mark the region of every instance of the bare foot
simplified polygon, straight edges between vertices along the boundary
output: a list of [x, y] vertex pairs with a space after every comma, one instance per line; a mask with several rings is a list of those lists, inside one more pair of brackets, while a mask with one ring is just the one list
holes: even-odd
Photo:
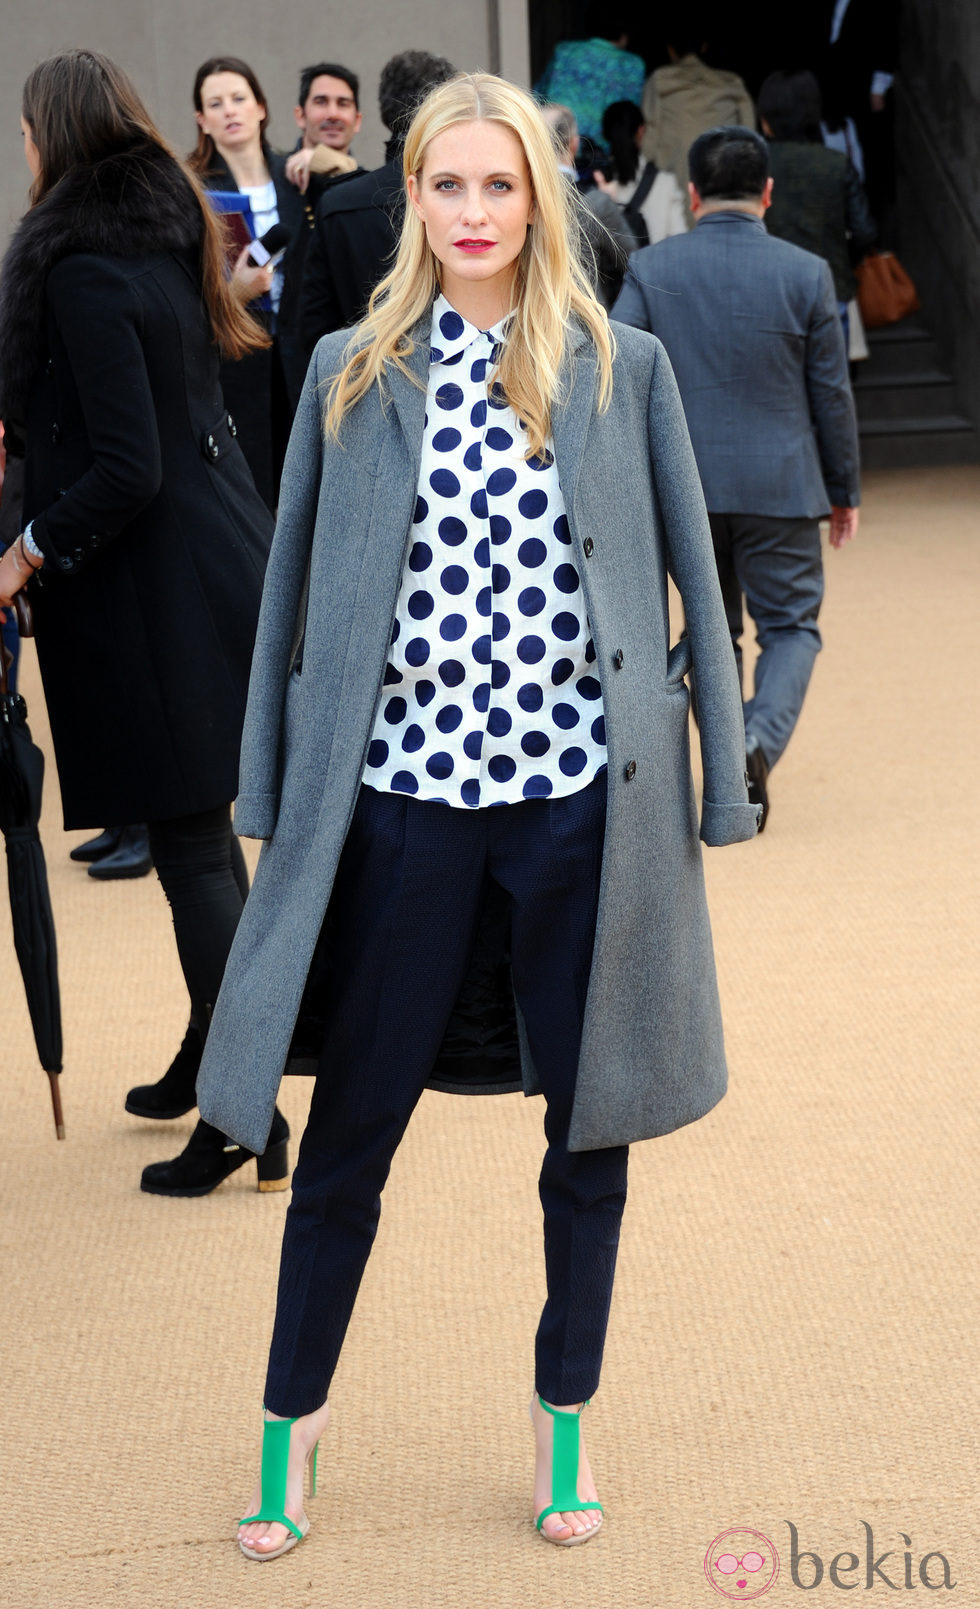
[[[329, 1416], [329, 1405], [325, 1403], [312, 1414], [296, 1418], [291, 1431], [284, 1514], [301, 1527], [304, 1521], [304, 1482], [306, 1466], [314, 1448], [326, 1429]], [[293, 1534], [278, 1522], [256, 1521], [239, 1529], [239, 1540], [257, 1553], [271, 1553]], [[262, 1506], [261, 1481], [256, 1487], [247, 1514], [258, 1513]], [[266, 1412], [266, 1420], [275, 1420], [279, 1417]]]
[[[583, 1539], [599, 1528], [602, 1518], [601, 1509], [588, 1507], [588, 1501], [598, 1502], [598, 1497], [579, 1424], [579, 1465], [576, 1491], [583, 1504], [582, 1508], [548, 1516], [541, 1526], [541, 1533], [552, 1541], [567, 1542], [574, 1537]], [[536, 1460], [533, 1502], [535, 1519], [552, 1501], [552, 1453], [554, 1416], [543, 1409], [536, 1394], [531, 1408], [536, 1440]], [[577, 1412], [582, 1404], [565, 1407], [558, 1406], [558, 1412]]]

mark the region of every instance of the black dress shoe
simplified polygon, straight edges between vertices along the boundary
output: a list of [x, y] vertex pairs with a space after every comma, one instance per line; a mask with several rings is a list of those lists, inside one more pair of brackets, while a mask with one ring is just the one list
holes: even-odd
[[146, 826], [132, 825], [121, 829], [117, 848], [99, 858], [88, 868], [88, 876], [100, 880], [111, 880], [137, 878], [148, 874], [153, 868]]
[[78, 845], [70, 850], [69, 857], [73, 862], [94, 862], [113, 852], [119, 845], [123, 831], [122, 827], [109, 827], [97, 836]]
[[205, 1196], [241, 1166], [254, 1159], [257, 1165], [259, 1191], [285, 1191], [289, 1184], [288, 1151], [289, 1127], [283, 1116], [276, 1107], [266, 1151], [259, 1156], [230, 1140], [219, 1130], [202, 1119], [198, 1122], [184, 1151], [173, 1160], [148, 1165], [142, 1172], [141, 1190], [148, 1193], [179, 1197]]
[[128, 1092], [124, 1109], [131, 1114], [146, 1118], [170, 1120], [182, 1116], [196, 1106], [196, 1079], [203, 1052], [203, 1043], [196, 1023], [192, 1022], [188, 1027], [181, 1045], [172, 1063], [165, 1073], [156, 1083], [135, 1087]]
[[759, 834], [764, 830], [769, 812], [767, 781], [769, 769], [765, 754], [757, 740], [750, 739], [747, 744], [746, 757], [746, 770], [749, 802], [763, 807], [758, 829]]

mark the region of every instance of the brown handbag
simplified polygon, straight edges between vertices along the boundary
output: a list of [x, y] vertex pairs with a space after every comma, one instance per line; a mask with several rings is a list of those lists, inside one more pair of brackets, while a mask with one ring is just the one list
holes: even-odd
[[863, 322], [867, 328], [874, 328], [898, 321], [919, 308], [919, 302], [914, 284], [895, 256], [891, 252], [871, 253], [856, 267], [857, 297]]

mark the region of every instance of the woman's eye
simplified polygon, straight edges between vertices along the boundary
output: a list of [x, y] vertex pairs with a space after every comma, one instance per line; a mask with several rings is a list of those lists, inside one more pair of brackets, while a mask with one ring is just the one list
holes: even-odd
[[447, 179], [436, 182], [435, 189], [438, 191], [447, 191], [455, 188], [455, 180]]
[[491, 188], [495, 191], [500, 192], [508, 192], [512, 189], [512, 185], [507, 181], [501, 180], [497, 180], [492, 182]]

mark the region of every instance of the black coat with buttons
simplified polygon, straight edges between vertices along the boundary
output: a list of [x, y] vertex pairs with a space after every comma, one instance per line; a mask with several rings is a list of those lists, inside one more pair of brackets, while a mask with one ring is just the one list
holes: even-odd
[[36, 622], [37, 645], [68, 828], [171, 818], [209, 809], [234, 799], [250, 660], [272, 524], [233, 435], [219, 385], [218, 358], [202, 303], [198, 258], [200, 205], [173, 159], [149, 147], [66, 177], [23, 221], [4, 262], [0, 303], [0, 408], [22, 421], [26, 444], [24, 516], [47, 562], [30, 587]]

